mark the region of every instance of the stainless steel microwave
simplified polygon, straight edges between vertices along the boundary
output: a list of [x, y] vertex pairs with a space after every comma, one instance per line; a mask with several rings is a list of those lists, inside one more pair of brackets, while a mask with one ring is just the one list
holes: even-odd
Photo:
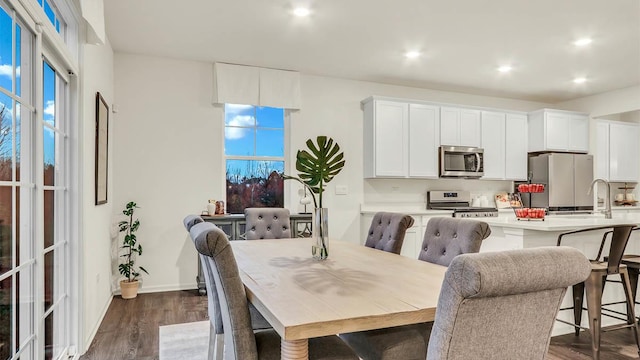
[[441, 146], [439, 150], [439, 164], [440, 169], [439, 176], [447, 178], [481, 178], [484, 174], [483, 169], [484, 151], [482, 148], [455, 146]]

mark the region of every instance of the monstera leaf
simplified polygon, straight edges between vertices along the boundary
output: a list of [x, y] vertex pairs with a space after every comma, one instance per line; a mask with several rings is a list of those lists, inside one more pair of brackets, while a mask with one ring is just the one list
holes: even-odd
[[310, 138], [305, 142], [309, 150], [299, 150], [297, 153], [296, 169], [299, 173], [300, 178], [313, 192], [319, 196], [319, 206], [322, 207], [322, 195], [324, 191], [324, 184], [328, 183], [341, 171], [345, 164], [343, 152], [340, 151], [340, 146], [332, 139], [325, 136], [318, 136], [316, 140], [316, 145]]

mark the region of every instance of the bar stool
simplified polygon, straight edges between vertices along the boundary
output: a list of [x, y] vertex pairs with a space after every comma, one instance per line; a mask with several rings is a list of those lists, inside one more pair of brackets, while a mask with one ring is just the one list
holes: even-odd
[[[607, 329], [606, 331], [628, 328], [632, 328], [638, 349], [640, 355], [640, 340], [636, 323], [630, 281], [627, 266], [621, 263], [622, 257], [632, 230], [636, 226], [632, 224], [606, 226], [584, 229], [562, 233], [558, 237], [557, 243], [559, 247], [564, 236], [599, 230], [612, 229], [604, 233], [598, 254], [595, 260], [590, 260], [592, 269], [590, 276], [587, 280], [572, 287], [574, 303], [573, 307], [559, 309], [566, 310], [572, 309], [574, 313], [574, 324], [557, 318], [557, 321], [574, 326], [577, 337], [581, 328], [587, 330], [587, 328], [580, 326], [582, 316], [584, 292], [586, 287], [587, 303], [587, 308], [589, 319], [589, 326], [592, 336], [592, 355], [594, 360], [599, 360], [600, 350], [601, 315], [619, 318], [602, 312], [602, 295], [605, 281], [609, 275], [619, 274], [624, 289], [627, 307], [628, 309], [626, 323]], [[600, 260], [608, 234], [612, 234], [608, 257], [606, 261]]]
[[[631, 297], [634, 304], [640, 304], [640, 303], [636, 301], [637, 290], [638, 280], [640, 273], [640, 255], [632, 254], [627, 254], [622, 256], [621, 263], [627, 266], [629, 276], [631, 291]], [[619, 304], [626, 303], [622, 301], [604, 304], [603, 306]], [[617, 311], [606, 309], [607, 311], [621, 315], [626, 315]], [[640, 227], [635, 227], [631, 232], [640, 230]], [[637, 318], [640, 322], [640, 316], [636, 316], [636, 320]], [[606, 256], [603, 260], [607, 261]]]

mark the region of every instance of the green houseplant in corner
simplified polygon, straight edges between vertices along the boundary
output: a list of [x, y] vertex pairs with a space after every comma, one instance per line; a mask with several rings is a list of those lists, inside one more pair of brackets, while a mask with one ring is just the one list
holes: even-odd
[[147, 270], [141, 266], [135, 267], [136, 256], [142, 255], [142, 246], [137, 241], [136, 232], [140, 225], [139, 219], [134, 219], [135, 208], [138, 208], [136, 202], [130, 202], [126, 204], [125, 208], [122, 212], [129, 219], [118, 222], [119, 232], [124, 233], [123, 244], [121, 247], [125, 252], [119, 256], [123, 258], [123, 262], [119, 264], [119, 272], [126, 278], [120, 281], [121, 294], [123, 299], [127, 299], [136, 298], [139, 285], [138, 277], [142, 271], [148, 274]]
[[[323, 207], [323, 193], [325, 190], [325, 184], [330, 182], [343, 168], [345, 164], [344, 153], [340, 151], [340, 146], [332, 139], [325, 136], [318, 136], [315, 144], [310, 138], [305, 142], [309, 150], [298, 150], [296, 157], [296, 169], [299, 173], [299, 177], [283, 175], [283, 179], [290, 179], [298, 181], [306, 187], [311, 193], [315, 209], [312, 230], [314, 241], [312, 252], [313, 257], [317, 259], [326, 259], [328, 256], [328, 209]], [[319, 201], [316, 201], [315, 193], [318, 195]]]

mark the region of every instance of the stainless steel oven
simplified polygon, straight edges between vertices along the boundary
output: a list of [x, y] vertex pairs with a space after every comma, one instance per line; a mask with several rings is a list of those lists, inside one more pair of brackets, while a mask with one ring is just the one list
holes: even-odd
[[469, 178], [479, 178], [484, 175], [483, 170], [484, 151], [482, 148], [454, 146], [441, 146], [439, 152], [440, 177]]

